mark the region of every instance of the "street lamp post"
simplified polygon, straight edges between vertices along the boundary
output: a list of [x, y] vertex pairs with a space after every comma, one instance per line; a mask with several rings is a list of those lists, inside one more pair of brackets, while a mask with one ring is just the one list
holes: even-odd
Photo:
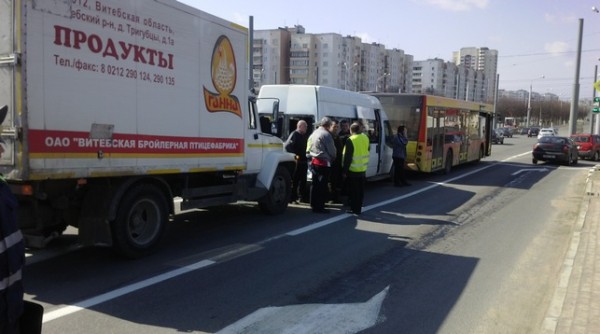
[[385, 78], [391, 74], [387, 73], [384, 73], [383, 75], [378, 78], [377, 77], [376, 84], [376, 90], [374, 91], [378, 92], [379, 90], [379, 83], [382, 78], [384, 81], [384, 91], [385, 89]]
[[[595, 127], [594, 126], [595, 122], [597, 127], [598, 126], [598, 122], [597, 118], [592, 110], [590, 109], [589, 117], [590, 121], [590, 134], [594, 134], [594, 133], [598, 134], [598, 132], [594, 132]], [[598, 69], [598, 65], [595, 65], [594, 70], [594, 83], [598, 80], [597, 75]], [[596, 89], [594, 86], [593, 89], [592, 102], [596, 97]], [[595, 121], [596, 118], [596, 123]]]
[[[590, 134], [600, 134], [600, 116], [594, 114], [593, 111], [590, 111]], [[598, 81], [597, 72], [598, 66], [596, 65], [595, 64], [594, 79], [594, 83]], [[592, 6], [592, 11], [596, 13], [600, 13], [599, 9], [595, 6]], [[595, 99], [596, 95], [596, 89], [594, 86], [593, 95], [593, 100]]]
[[527, 112], [526, 125], [529, 129], [530, 125], [530, 122], [531, 106], [532, 85], [531, 83], [530, 83], [528, 99]]
[[[536, 79], [532, 79], [530, 82], [529, 93], [528, 98], [527, 113], [526, 126], [530, 128], [530, 124], [531, 106], [532, 86], [532, 82]], [[537, 79], [542, 79], [546, 77], [543, 75]]]
[[355, 62], [351, 67], [349, 67], [347, 62], [342, 62], [343, 66], [344, 64], [345, 71], [344, 86], [344, 90], [347, 90], [347, 86], [349, 75], [349, 71], [358, 65], [359, 64]]
[[577, 115], [579, 95], [579, 88], [580, 84], [579, 81], [581, 57], [582, 47], [582, 41], [583, 25], [584, 21], [582, 17], [579, 20], [578, 39], [575, 71], [575, 75], [573, 87], [573, 92], [572, 97], [570, 114], [569, 121], [569, 136], [577, 132]]
[[541, 128], [542, 126], [542, 102], [540, 99], [540, 107], [538, 120], [538, 124]]

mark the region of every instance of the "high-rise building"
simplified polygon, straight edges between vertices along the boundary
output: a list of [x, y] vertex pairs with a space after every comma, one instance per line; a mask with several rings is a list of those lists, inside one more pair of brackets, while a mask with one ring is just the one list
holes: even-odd
[[387, 92], [398, 92], [403, 93], [412, 92], [412, 76], [413, 56], [406, 54], [403, 50], [397, 49], [386, 50], [388, 62], [388, 66], [387, 70], [389, 74], [383, 84], [382, 91]]
[[485, 101], [483, 94], [484, 90], [482, 77], [484, 72], [476, 70], [464, 65], [457, 65], [452, 62], [446, 62], [441, 59], [437, 58], [413, 62], [412, 79], [412, 93], [424, 94], [441, 96], [463, 100], [476, 101]]
[[256, 89], [265, 84], [286, 84], [290, 82], [289, 71], [290, 51], [291, 37], [292, 33], [303, 32], [304, 28], [301, 26], [296, 26], [292, 28], [281, 28], [270, 30], [255, 30], [252, 50], [253, 70], [253, 78]]
[[256, 89], [265, 84], [306, 84], [321, 85], [355, 91], [411, 92], [412, 65], [413, 57], [398, 49], [388, 50], [384, 45], [376, 43], [364, 44], [358, 36], [343, 36], [337, 33], [307, 34], [302, 26], [296, 26], [292, 28], [281, 28], [273, 30], [255, 30], [252, 53], [254, 85]]
[[485, 102], [492, 102], [496, 91], [496, 81], [498, 61], [498, 51], [490, 49], [486, 47], [477, 48], [473, 47], [465, 47], [453, 53], [453, 62], [458, 65], [463, 65], [477, 71], [481, 71], [482, 75], [478, 80], [477, 84], [483, 85], [483, 92], [482, 97]]
[[496, 83], [498, 51], [487, 48], [464, 47], [453, 53], [453, 62], [447, 62], [438, 58], [419, 61], [415, 61], [412, 56], [399, 49], [386, 49], [384, 45], [377, 43], [363, 43], [358, 36], [345, 36], [335, 33], [307, 34], [303, 26], [297, 26], [255, 31], [252, 52], [254, 89], [258, 89], [265, 84], [304, 84], [321, 85], [355, 91], [372, 91], [431, 94], [465, 100], [488, 102], [492, 102], [496, 91]]

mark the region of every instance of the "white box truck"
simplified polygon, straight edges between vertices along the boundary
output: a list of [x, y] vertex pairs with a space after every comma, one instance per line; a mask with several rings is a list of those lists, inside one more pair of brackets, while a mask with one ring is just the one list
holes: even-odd
[[[255, 97], [251, 95], [248, 77], [249, 29], [172, 0], [61, 0], [53, 1], [7, 0], [0, 2], [0, 107], [7, 106], [7, 116], [1, 121], [0, 134], [5, 151], [0, 160], [0, 170], [19, 201], [19, 223], [30, 246], [40, 247], [70, 226], [76, 226], [83, 245], [110, 245], [126, 256], [137, 257], [154, 250], [174, 209], [174, 197], [181, 197], [181, 209], [201, 208], [244, 200], [258, 202], [260, 209], [268, 213], [281, 213], [286, 209], [290, 193], [290, 172], [294, 167], [293, 155], [283, 152], [281, 139], [260, 128]], [[277, 112], [277, 101], [270, 100], [273, 112]]]

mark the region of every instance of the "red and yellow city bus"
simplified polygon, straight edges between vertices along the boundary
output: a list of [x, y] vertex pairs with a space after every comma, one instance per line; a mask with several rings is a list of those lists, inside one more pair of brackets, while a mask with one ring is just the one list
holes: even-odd
[[407, 126], [408, 135], [407, 156], [406, 160], [408, 169], [420, 172], [440, 172], [449, 173], [453, 166], [481, 160], [485, 156], [489, 156], [491, 152], [491, 134], [493, 114], [493, 105], [476, 102], [465, 101], [429, 95], [388, 93], [371, 93], [379, 99], [394, 131], [401, 125]]

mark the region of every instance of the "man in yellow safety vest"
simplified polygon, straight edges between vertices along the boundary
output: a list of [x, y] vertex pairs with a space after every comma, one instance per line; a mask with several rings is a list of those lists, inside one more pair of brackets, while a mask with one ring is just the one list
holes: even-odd
[[362, 213], [362, 208], [364, 197], [364, 191], [365, 177], [369, 159], [369, 138], [361, 132], [361, 125], [358, 123], [353, 123], [350, 127], [351, 136], [346, 141], [343, 151], [343, 165], [342, 169], [346, 179], [348, 189], [350, 209], [349, 212], [358, 215]]

